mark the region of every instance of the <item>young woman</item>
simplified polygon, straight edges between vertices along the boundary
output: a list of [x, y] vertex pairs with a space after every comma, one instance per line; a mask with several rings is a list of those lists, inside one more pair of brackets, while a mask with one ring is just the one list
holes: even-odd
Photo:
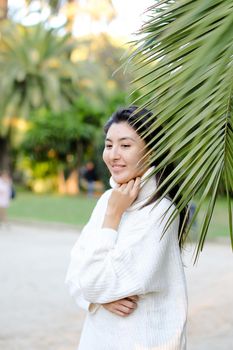
[[156, 189], [161, 173], [148, 177], [152, 173], [156, 173], [156, 165], [149, 167], [148, 150], [149, 138], [143, 140], [140, 135], [149, 127], [149, 118], [151, 114], [146, 110], [132, 106], [125, 109], [121, 109], [114, 113], [105, 126], [106, 138], [103, 159], [111, 174], [110, 184], [112, 189], [106, 191], [99, 200], [88, 222], [71, 252], [71, 260], [67, 275], [66, 281], [77, 303], [88, 311], [78, 350], [186, 350], [186, 330], [187, 300], [185, 280], [178, 237], [183, 218], [176, 218], [163, 236], [163, 230], [169, 217], [174, 209], [169, 198], [165, 198], [161, 201], [156, 201]]

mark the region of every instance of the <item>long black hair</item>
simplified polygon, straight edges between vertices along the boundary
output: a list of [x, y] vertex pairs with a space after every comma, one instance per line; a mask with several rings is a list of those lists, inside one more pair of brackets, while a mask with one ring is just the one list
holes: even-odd
[[[120, 108], [115, 112], [111, 116], [105, 124], [104, 129], [106, 135], [111, 125], [115, 123], [127, 122], [137, 133], [141, 138], [142, 136], [147, 146], [149, 144], [148, 150], [152, 149], [153, 145], [153, 139], [155, 135], [162, 130], [162, 126], [158, 127], [155, 131], [148, 133], [146, 132], [151, 128], [153, 122], [151, 118], [153, 114], [145, 108], [140, 108], [133, 105], [126, 108]], [[178, 234], [180, 247], [183, 246], [186, 229], [188, 222], [188, 209], [186, 206], [180, 213], [179, 229]], [[174, 169], [174, 164], [170, 163], [155, 173], [156, 182], [158, 186], [169, 176]], [[167, 197], [173, 201], [179, 189], [179, 184], [171, 188], [167, 194]], [[156, 201], [161, 195], [162, 189], [154, 194], [146, 204], [146, 206]], [[166, 157], [166, 153], [158, 159], [153, 163], [150, 164], [156, 168], [156, 164], [158, 164]], [[181, 198], [181, 196], [178, 196], [173, 203], [177, 204]], [[170, 183], [168, 181], [166, 187], [168, 187]]]

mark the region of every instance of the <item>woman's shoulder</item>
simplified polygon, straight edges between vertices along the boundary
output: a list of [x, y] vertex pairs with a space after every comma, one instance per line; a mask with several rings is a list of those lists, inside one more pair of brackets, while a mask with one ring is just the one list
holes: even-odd
[[154, 219], [155, 220], [160, 219], [158, 220], [163, 220], [167, 221], [177, 209], [176, 208], [171, 199], [167, 197], [164, 197], [163, 199], [155, 201], [148, 206], [148, 213], [149, 217]]
[[164, 198], [156, 200], [153, 202], [144, 206], [143, 207], [143, 208], [147, 208], [148, 207], [150, 212], [151, 211], [153, 212], [155, 211], [159, 212], [159, 211], [163, 212], [172, 209], [170, 210], [175, 210], [175, 206], [170, 198], [166, 197], [164, 197]]
[[174, 204], [170, 198], [169, 197], [165, 197], [160, 200], [156, 201], [155, 204], [157, 207], [158, 208], [163, 211], [165, 210], [169, 210], [174, 211], [176, 208]]

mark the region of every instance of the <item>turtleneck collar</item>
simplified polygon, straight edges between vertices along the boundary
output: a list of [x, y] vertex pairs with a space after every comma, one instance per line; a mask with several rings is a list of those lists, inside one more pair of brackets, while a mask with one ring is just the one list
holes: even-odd
[[[151, 195], [155, 192], [156, 188], [156, 180], [154, 175], [153, 174], [150, 178], [149, 176], [155, 169], [155, 167], [151, 167], [142, 175], [141, 179], [140, 190], [138, 196], [131, 206], [126, 210], [129, 211], [138, 209], [146, 203], [149, 199]], [[110, 185], [113, 189], [119, 186], [119, 184], [114, 181], [112, 177], [111, 177], [109, 181]]]

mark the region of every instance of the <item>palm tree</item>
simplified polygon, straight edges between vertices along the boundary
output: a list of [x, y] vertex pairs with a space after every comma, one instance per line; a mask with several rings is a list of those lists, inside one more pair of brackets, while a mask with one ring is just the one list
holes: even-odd
[[28, 119], [32, 111], [42, 107], [47, 108], [55, 112], [59, 112], [67, 110], [77, 96], [77, 66], [70, 60], [70, 56], [73, 46], [69, 36], [65, 36], [57, 35], [55, 30], [48, 30], [41, 24], [31, 27], [26, 27], [13, 23], [6, 23], [1, 26], [2, 32], [0, 47], [0, 89], [1, 93], [0, 108], [0, 147], [1, 145], [0, 160], [1, 166], [9, 167], [9, 160], [7, 154], [7, 149], [9, 149], [9, 144], [12, 124], [16, 118], [23, 118]]
[[[136, 102], [152, 110], [153, 114], [153, 125], [150, 132], [163, 127], [163, 131], [158, 133], [154, 139], [155, 143], [153, 161], [164, 155], [166, 159], [158, 165], [158, 170], [172, 163], [176, 164], [175, 168], [170, 175], [160, 186], [164, 197], [169, 189], [180, 183], [180, 190], [177, 196], [182, 195], [177, 206], [179, 213], [195, 196], [196, 202], [196, 208], [195, 213], [188, 227], [188, 232], [200, 209], [205, 201], [209, 202], [200, 228], [200, 234], [196, 252], [196, 258], [203, 247], [217, 197], [220, 182], [224, 183], [228, 201], [229, 227], [231, 242], [233, 247], [232, 215], [231, 198], [233, 191], [233, 20], [233, 0], [160, 0], [148, 9], [148, 20], [139, 31], [139, 37], [134, 43], [134, 51], [131, 58], [135, 63], [139, 81], [145, 92]], [[174, 211], [171, 221], [176, 216]]]

